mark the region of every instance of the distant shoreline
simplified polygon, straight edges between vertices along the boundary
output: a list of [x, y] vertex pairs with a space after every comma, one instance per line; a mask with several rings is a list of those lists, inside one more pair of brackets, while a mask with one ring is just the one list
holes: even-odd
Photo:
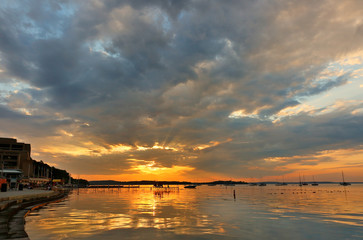
[[[246, 185], [252, 183], [256, 183], [275, 184], [280, 183], [282, 182], [272, 181], [268, 181], [266, 182], [262, 181], [256, 182], [234, 181], [223, 181], [201, 182], [179, 181], [150, 181], [146, 180], [138, 181], [125, 181], [105, 180], [99, 180], [95, 181], [89, 181], [90, 185], [90, 186], [95, 185], [153, 185], [157, 183], [165, 185], [186, 185], [190, 184], [205, 185], [211, 184], [220, 185], [229, 185], [233, 184], [238, 185]], [[340, 182], [319, 181], [321, 182], [316, 182], [316, 183], [321, 184], [335, 184], [339, 185]], [[299, 182], [286, 182], [284, 183], [291, 184], [299, 184]], [[349, 182], [352, 184], [363, 184], [363, 182]], [[313, 181], [309, 181], [305, 183], [311, 184], [314, 183]]]

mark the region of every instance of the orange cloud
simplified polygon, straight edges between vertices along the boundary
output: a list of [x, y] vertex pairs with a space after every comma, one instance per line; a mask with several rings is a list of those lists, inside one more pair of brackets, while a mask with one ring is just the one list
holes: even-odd
[[[312, 180], [312, 176], [318, 176], [318, 181], [341, 181], [341, 171], [344, 171], [349, 181], [362, 181], [363, 163], [362, 161], [363, 157], [363, 149], [338, 149], [334, 150], [321, 151], [315, 155], [305, 156], [284, 157], [268, 158], [264, 160], [268, 162], [287, 163], [282, 166], [275, 167], [275, 170], [290, 172], [287, 174], [283, 174], [288, 181], [297, 181], [300, 175], [310, 176], [309, 182]], [[267, 176], [262, 179], [266, 181], [268, 180], [274, 181], [281, 176]], [[330, 159], [327, 162], [326, 159]]]

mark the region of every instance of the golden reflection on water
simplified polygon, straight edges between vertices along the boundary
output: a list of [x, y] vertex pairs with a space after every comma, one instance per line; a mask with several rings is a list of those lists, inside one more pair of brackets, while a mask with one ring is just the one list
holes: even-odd
[[[362, 189], [355, 186], [349, 188], [332, 186], [324, 186], [320, 187], [308, 186], [309, 187], [283, 188], [279, 189], [273, 188], [269, 189], [267, 193], [271, 195], [277, 195], [269, 199], [271, 199], [268, 204], [272, 212], [278, 212], [282, 215], [288, 212], [300, 212], [324, 215], [327, 219], [323, 220], [326, 221], [336, 222], [358, 226], [363, 226], [363, 215], [357, 215], [356, 213], [363, 214], [363, 203], [362, 205], [363, 194]], [[355, 221], [345, 221], [342, 219], [350, 219]]]
[[[143, 187], [138, 189], [81, 189], [79, 195], [72, 194], [69, 201], [65, 202], [65, 206], [58, 206], [59, 211], [48, 212], [46, 215], [41, 217], [30, 214], [27, 220], [27, 225], [36, 225], [36, 229], [52, 230], [56, 233], [67, 233], [63, 236], [73, 236], [80, 233], [84, 236], [92, 234], [99, 231], [103, 231], [121, 228], [131, 228], [135, 229], [140, 228], [173, 229], [178, 233], [190, 233], [193, 229], [198, 228], [198, 234], [207, 233], [224, 232], [223, 228], [219, 224], [216, 228], [204, 227], [212, 224], [207, 215], [200, 214], [194, 203], [196, 202], [195, 195], [183, 190], [174, 189], [170, 190], [154, 189], [150, 187]], [[65, 208], [68, 210], [62, 213], [61, 208]], [[185, 204], [186, 201], [192, 204]]]
[[[195, 189], [174, 188], [166, 189], [155, 189], [151, 187], [143, 187], [132, 189], [81, 189], [79, 194], [71, 194], [67, 200], [63, 202], [52, 204], [27, 216], [26, 230], [32, 239], [78, 239], [122, 229], [155, 229], [164, 233], [171, 233], [184, 236], [202, 236], [237, 237], [241, 234], [247, 234], [247, 239], [265, 237], [272, 232], [278, 233], [283, 231], [287, 234], [295, 234], [299, 231], [297, 224], [309, 226], [309, 231], [319, 231], [325, 228], [331, 230], [330, 224], [336, 224], [344, 231], [346, 225], [352, 231], [351, 227], [363, 227], [363, 185], [358, 185], [345, 188], [333, 185], [309, 186], [269, 186], [263, 187], [242, 185], [233, 187], [217, 186], [199, 186]], [[357, 228], [355, 235], [363, 236], [363, 232]], [[233, 199], [233, 189], [236, 193], [236, 200]], [[333, 238], [340, 235], [332, 232]]]

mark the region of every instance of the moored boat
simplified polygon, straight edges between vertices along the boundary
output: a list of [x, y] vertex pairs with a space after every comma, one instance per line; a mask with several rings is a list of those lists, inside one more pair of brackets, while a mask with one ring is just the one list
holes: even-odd
[[319, 184], [315, 181], [315, 177], [313, 175], [313, 183], [310, 185], [314, 186], [318, 186]]
[[343, 182], [340, 182], [340, 185], [344, 186], [348, 186], [352, 184], [348, 182], [345, 182], [343, 170], [342, 172], [342, 176]]
[[184, 187], [184, 188], [188, 188], [192, 189], [196, 188], [196, 185], [187, 185], [185, 186]]
[[351, 183], [345, 182], [341, 182], [340, 185], [347, 186], [351, 185]]

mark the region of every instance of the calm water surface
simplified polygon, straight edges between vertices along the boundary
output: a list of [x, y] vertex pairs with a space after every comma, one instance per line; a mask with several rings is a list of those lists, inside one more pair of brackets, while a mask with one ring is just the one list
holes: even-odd
[[[149, 187], [141, 187], [137, 189], [82, 189], [78, 192], [74, 190], [65, 201], [50, 204], [39, 210], [34, 211], [26, 217], [26, 230], [31, 240], [54, 239], [107, 239], [111, 240], [128, 239], [242, 239], [363, 239], [363, 185], [358, 184], [346, 187], [335, 185], [322, 184], [318, 186], [308, 186], [300, 187], [296, 185], [280, 186], [268, 185], [264, 187], [243, 185], [239, 186], [199, 186], [195, 189], [186, 189], [182, 187], [168, 191], [155, 190]], [[236, 200], [233, 196], [234, 189], [236, 194]]]

